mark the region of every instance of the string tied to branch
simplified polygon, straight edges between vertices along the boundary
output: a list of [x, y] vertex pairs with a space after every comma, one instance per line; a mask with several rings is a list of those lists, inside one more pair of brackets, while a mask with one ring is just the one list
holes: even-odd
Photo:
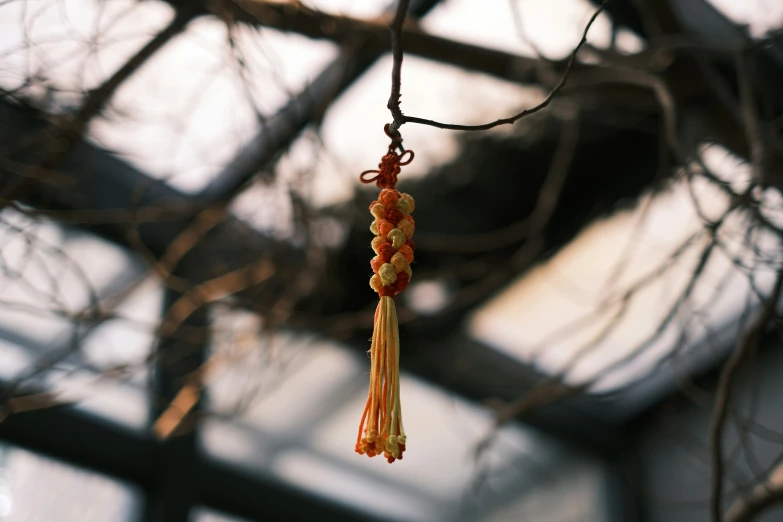
[[[385, 124], [384, 131], [391, 140], [387, 153], [382, 158], [377, 170], [368, 170], [361, 173], [360, 178], [361, 182], [367, 184], [375, 182], [377, 187], [381, 189], [394, 189], [402, 166], [408, 165], [414, 159], [414, 152], [410, 150], [405, 151], [402, 147], [402, 139], [399, 134], [392, 131], [389, 124]], [[403, 150], [402, 154], [397, 154], [397, 149]], [[375, 174], [377, 175], [371, 178], [366, 176]]]

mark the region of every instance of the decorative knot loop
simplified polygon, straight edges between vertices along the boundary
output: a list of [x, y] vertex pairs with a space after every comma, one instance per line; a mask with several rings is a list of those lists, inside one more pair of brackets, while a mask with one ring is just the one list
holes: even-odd
[[[384, 128], [385, 132], [391, 139], [387, 154], [383, 156], [377, 170], [368, 170], [361, 173], [360, 178], [361, 182], [367, 184], [375, 182], [377, 187], [383, 189], [394, 189], [402, 166], [408, 165], [414, 158], [414, 152], [410, 150], [405, 151], [402, 147], [402, 138], [397, 134], [392, 134], [389, 123]], [[397, 149], [403, 150], [402, 154], [397, 154]], [[372, 174], [377, 176], [367, 177]]]

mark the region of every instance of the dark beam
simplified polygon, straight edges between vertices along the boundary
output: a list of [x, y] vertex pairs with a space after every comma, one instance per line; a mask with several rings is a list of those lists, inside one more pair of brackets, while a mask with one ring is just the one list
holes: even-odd
[[158, 458], [158, 447], [150, 441], [131, 431], [108, 421], [79, 411], [71, 407], [55, 407], [47, 409], [11, 415], [0, 423], [0, 439], [11, 444], [64, 461], [72, 465], [97, 471], [115, 478], [147, 486], [154, 475], [154, 464]]
[[[201, 399], [189, 410], [183, 412], [184, 406], [179, 406], [178, 399], [187, 395], [186, 390], [202, 390], [201, 379], [196, 376], [206, 358], [208, 338], [204, 337], [194, 341], [184, 335], [189, 329], [198, 328], [206, 330], [208, 323], [208, 310], [202, 307], [181, 322], [180, 327], [168, 336], [160, 338], [155, 348], [156, 354], [151, 377], [151, 418], [155, 424], [153, 430], [163, 437], [161, 458], [156, 464], [154, 483], [145, 497], [144, 522], [188, 522], [191, 518], [191, 510], [197, 499], [196, 467], [198, 458], [198, 423], [193, 421], [201, 407]], [[183, 294], [169, 290], [164, 293], [164, 316]], [[191, 426], [183, 434], [176, 426]], [[183, 418], [171, 418], [171, 413], [184, 414]]]
[[[316, 39], [325, 39], [336, 43], [341, 46], [358, 39], [371, 51], [379, 55], [390, 51], [390, 36], [388, 24], [391, 20], [390, 14], [375, 20], [364, 20], [319, 12], [291, 3], [279, 3], [253, 0], [236, 2], [237, 7], [235, 11], [238, 21], [293, 32]], [[521, 81], [530, 81], [537, 77], [536, 69], [541, 63], [536, 59], [456, 41], [424, 32], [415, 21], [408, 20], [402, 36], [405, 53], [504, 78]], [[411, 12], [414, 17], [421, 17], [425, 13], [413, 2]]]
[[645, 522], [647, 518], [645, 511], [645, 504], [648, 498], [644, 493], [644, 487], [641, 470], [642, 465], [636, 447], [637, 439], [627, 436], [625, 440], [616, 446], [612, 455], [604, 461], [604, 479], [605, 485], [603, 489], [606, 508], [606, 522]]
[[247, 519], [268, 522], [283, 522], [313, 520], [352, 522], [366, 522], [381, 521], [379, 519], [336, 504], [316, 495], [304, 492], [280, 482], [264, 481], [262, 484], [258, 478], [233, 466], [228, 466], [214, 462], [203, 462], [198, 470], [197, 480], [199, 487], [197, 494], [198, 501], [204, 505]]

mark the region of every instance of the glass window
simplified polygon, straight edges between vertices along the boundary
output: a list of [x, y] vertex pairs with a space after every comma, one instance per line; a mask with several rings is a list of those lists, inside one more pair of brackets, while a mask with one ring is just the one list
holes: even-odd
[[127, 485], [112, 479], [84, 470], [8, 445], [0, 444], [0, 519], [4, 522], [130, 522], [137, 520], [140, 500], [138, 491]]
[[0, 214], [0, 293], [3, 297], [0, 301], [0, 337], [11, 337], [18, 345], [22, 339], [34, 350], [41, 352], [49, 351], [67, 340], [72, 333], [73, 321], [68, 318], [94, 312], [97, 304], [123, 289], [142, 273], [138, 264], [120, 247], [93, 235], [44, 220], [33, 219], [14, 210], [5, 209]]
[[300, 35], [238, 24], [230, 34], [225, 23], [211, 16], [192, 21], [183, 33], [175, 37], [149, 60], [142, 68], [120, 87], [112, 101], [112, 107], [122, 118], [109, 113], [94, 122], [91, 137], [103, 147], [119, 153], [148, 175], [164, 180], [180, 190], [193, 194], [206, 187], [241, 148], [262, 129], [265, 120], [286, 104], [289, 98], [302, 90], [337, 54], [337, 47], [329, 42], [311, 40]]
[[371, 19], [378, 17], [390, 4], [389, 0], [302, 0], [302, 4], [313, 9], [343, 16], [347, 16], [356, 18]]
[[202, 507], [199, 507], [194, 509], [193, 513], [191, 517], [191, 522], [250, 522], [244, 519], [227, 515], [226, 514]]
[[[688, 373], [700, 359], [714, 361], [716, 352], [727, 348], [726, 342], [734, 338], [747, 306], [757, 305], [756, 289], [768, 293], [774, 279], [773, 260], [780, 257], [780, 240], [766, 231], [757, 232], [752, 246], [745, 240], [748, 233], [746, 216], [738, 212], [727, 215], [717, 234], [718, 246], [706, 252], [712, 239], [704, 227], [704, 219], [718, 220], [730, 207], [727, 195], [703, 179], [682, 177], [661, 190], [643, 197], [633, 209], [620, 211], [589, 226], [548, 261], [521, 276], [504, 291], [476, 311], [471, 324], [472, 334], [478, 339], [547, 373], [563, 375], [568, 383], [593, 382], [592, 392], [599, 393], [623, 387], [650, 375], [668, 361], [671, 373]], [[749, 166], [715, 145], [703, 149], [703, 162], [740, 194], [748, 184]], [[775, 191], [759, 194], [762, 212], [772, 221], [781, 220], [776, 204], [781, 197]], [[699, 274], [687, 296], [694, 273]], [[643, 393], [650, 396], [661, 390], [649, 390]], [[697, 270], [704, 257], [704, 266]]]
[[0, 86], [50, 112], [62, 112], [79, 104], [83, 93], [100, 85], [118, 69], [173, 17], [173, 10], [167, 2], [155, 1], [138, 2], [133, 0], [42, 0], [34, 3], [10, 1], [0, 3], [0, 60], [3, 64], [0, 74]]
[[[579, 41], [590, 18], [595, 11], [595, 5], [586, 0], [517, 0], [494, 2], [475, 2], [471, 0], [449, 0], [440, 3], [422, 22], [423, 28], [434, 34], [484, 47], [497, 49], [522, 55], [533, 56], [536, 48], [550, 59], [562, 59], [570, 54]], [[589, 32], [588, 42], [598, 47], [608, 46], [610, 38], [610, 23], [608, 15], [601, 14]]]
[[766, 0], [746, 0], [742, 2], [737, 2], [733, 0], [706, 0], [714, 7], [733, 22], [747, 27], [754, 38], [763, 38], [776, 29], [780, 28], [783, 24], [783, 4]]
[[[16, 211], [6, 209], [0, 215], [0, 295], [0, 379], [7, 382], [20, 382], [20, 391], [46, 389], [56, 393], [61, 401], [77, 402], [78, 407], [135, 428], [142, 428], [147, 421], [146, 371], [156, 326], [161, 313], [162, 294], [159, 284], [147, 277], [141, 264], [120, 247], [91, 234], [43, 220], [35, 220]], [[96, 312], [111, 313], [110, 320], [94, 319]]]

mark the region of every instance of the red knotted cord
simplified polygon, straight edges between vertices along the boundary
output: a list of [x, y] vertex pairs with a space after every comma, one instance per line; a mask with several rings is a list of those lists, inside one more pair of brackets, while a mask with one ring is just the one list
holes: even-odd
[[[385, 124], [384, 131], [392, 140], [389, 146], [387, 154], [382, 157], [378, 170], [368, 170], [361, 173], [360, 178], [361, 182], [367, 184], [375, 182], [377, 187], [383, 189], [387, 188], [394, 189], [396, 185], [401, 166], [407, 165], [414, 159], [414, 152], [410, 150], [405, 151], [399, 155], [396, 150], [401, 147], [402, 138], [391, 133], [389, 124]], [[378, 174], [371, 178], [365, 177], [370, 174]]]

